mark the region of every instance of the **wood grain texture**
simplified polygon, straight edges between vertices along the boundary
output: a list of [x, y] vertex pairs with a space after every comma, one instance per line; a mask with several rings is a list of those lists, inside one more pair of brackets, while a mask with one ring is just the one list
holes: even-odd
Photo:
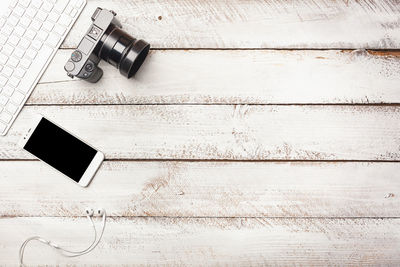
[[124, 105], [112, 105], [108, 106], [33, 106], [25, 107], [6, 137], [0, 138], [0, 159], [27, 159], [33, 157], [15, 145], [32, 120], [35, 113], [43, 114], [90, 143], [105, 153], [107, 159], [199, 159], [272, 160], [276, 159], [289, 160], [386, 160], [395, 161], [400, 159], [400, 146], [399, 131], [400, 107], [396, 106], [257, 106], [233, 105], [142, 105], [138, 106]]
[[117, 69], [104, 62], [100, 65], [104, 70], [104, 75], [100, 82], [94, 84], [79, 80], [71, 80], [62, 67], [73, 50], [60, 50], [42, 78], [29, 100], [28, 104], [156, 104], [160, 103], [173, 104], [189, 103], [218, 104], [226, 104], [239, 103], [243, 104], [320, 103], [400, 103], [400, 54], [391, 52], [380, 53], [361, 51], [290, 51], [220, 50], [200, 50], [182, 51], [168, 50], [152, 52], [134, 79], [129, 80], [122, 76]]
[[[399, 250], [400, 246], [400, 219], [290, 219], [242, 218], [215, 219], [205, 218], [110, 218], [108, 222], [104, 238], [97, 248], [89, 254], [78, 258], [68, 259], [62, 257], [43, 245], [32, 243], [26, 250], [26, 263], [36, 265], [85, 265], [92, 266], [139, 265], [194, 266], [237, 265], [243, 266], [256, 265], [276, 265], [281, 266], [296, 265], [303, 266], [350, 265], [371, 266], [376, 265], [395, 266], [400, 264]], [[73, 219], [61, 218], [17, 218], [0, 218], [0, 264], [16, 264], [18, 247], [27, 236], [38, 235], [45, 237], [71, 249], [82, 249], [88, 245], [92, 237], [87, 219], [82, 217]]]
[[113, 216], [158, 216], [181, 217], [398, 217], [400, 200], [400, 163], [342, 163], [300, 162], [296, 163], [272, 162], [126, 162], [110, 161], [104, 163], [88, 189], [82, 189], [41, 162], [35, 161], [0, 161], [0, 197], [0, 216], [82, 216], [82, 207], [103, 207]]
[[151, 1], [142, 1], [119, 0], [114, 1], [96, 0], [89, 0], [87, 6], [64, 43], [63, 47], [75, 47], [86, 32], [91, 22], [90, 18], [96, 7], [106, 7], [117, 12], [118, 16], [125, 30], [136, 37], [146, 40], [154, 47], [159, 48], [364, 48], [389, 49], [400, 48], [399, 22], [400, 12], [400, 3], [396, 0], [368, 0], [356, 1], [314, 0], [297, 1], [275, 0], [262, 1], [258, 0], [251, 1], [241, 0], [191, 0], [177, 1], [173, 0]]
[[[0, 139], [0, 266], [16, 266], [18, 247], [28, 236], [39, 235], [71, 248], [81, 249], [87, 246], [92, 236], [87, 220], [82, 216], [84, 207], [104, 207], [110, 214], [103, 242], [90, 255], [66, 260], [38, 243], [27, 248], [26, 260], [31, 265], [90, 266], [150, 265], [178, 266], [261, 265], [289, 266], [400, 265], [399, 163], [400, 157], [400, 105], [367, 105], [371, 104], [400, 104], [400, 52], [319, 50], [312, 49], [400, 49], [400, 2], [396, 0], [363, 0], [359, 1], [313, 0], [294, 1], [278, 0], [181, 0], [140, 1], [122, 0], [88, 0], [88, 5], [59, 52], [7, 136]], [[151, 43], [153, 50], [135, 79], [125, 80], [117, 70], [102, 62], [105, 74], [100, 83], [92, 84], [67, 78], [62, 66], [91, 23], [90, 17], [97, 6], [114, 9], [126, 31]], [[89, 188], [80, 188], [41, 162], [21, 160], [34, 158], [15, 145], [35, 113], [41, 113], [84, 139], [105, 153], [107, 158]], [[393, 162], [339, 162], [335, 161], [388, 161]], [[353, 103], [366, 105], [324, 105]], [[235, 104], [271, 104], [267, 105], [239, 105]]]

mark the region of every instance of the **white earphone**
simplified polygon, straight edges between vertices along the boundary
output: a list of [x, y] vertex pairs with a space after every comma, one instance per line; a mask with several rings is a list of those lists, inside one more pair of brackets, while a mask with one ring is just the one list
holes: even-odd
[[[96, 210], [96, 213], [92, 208], [87, 208], [85, 211], [87, 218], [89, 219], [94, 230], [94, 239], [90, 246], [84, 250], [80, 251], [74, 251], [68, 250], [51, 241], [49, 241], [38, 236], [31, 237], [24, 241], [21, 246], [19, 250], [19, 262], [20, 266], [24, 266], [23, 259], [24, 255], [24, 251], [27, 245], [30, 241], [35, 240], [47, 245], [55, 249], [62, 255], [66, 257], [76, 257], [84, 255], [92, 251], [99, 243], [103, 235], [106, 223], [106, 214], [105, 210], [101, 208]], [[97, 241], [97, 231], [94, 223], [92, 217], [95, 216], [102, 216], [102, 228], [101, 233]]]

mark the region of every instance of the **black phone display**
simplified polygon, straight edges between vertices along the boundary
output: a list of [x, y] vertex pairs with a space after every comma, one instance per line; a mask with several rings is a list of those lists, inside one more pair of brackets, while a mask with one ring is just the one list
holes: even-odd
[[75, 181], [78, 182], [88, 168], [96, 154], [98, 151], [91, 147], [72, 135], [43, 117], [26, 143], [24, 149], [61, 172]]

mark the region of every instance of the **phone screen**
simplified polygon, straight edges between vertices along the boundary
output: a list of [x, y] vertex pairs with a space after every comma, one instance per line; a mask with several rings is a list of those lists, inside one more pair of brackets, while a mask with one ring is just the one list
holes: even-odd
[[25, 145], [24, 149], [69, 177], [78, 183], [95, 156], [97, 151], [72, 135], [46, 119], [42, 118], [38, 125]]

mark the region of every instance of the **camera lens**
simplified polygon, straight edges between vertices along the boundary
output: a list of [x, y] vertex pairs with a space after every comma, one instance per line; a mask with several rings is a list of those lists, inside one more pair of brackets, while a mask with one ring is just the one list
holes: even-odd
[[144, 61], [150, 49], [150, 45], [146, 42], [142, 40], [138, 40], [123, 31], [119, 28], [112, 24], [107, 28], [107, 29], [101, 40], [101, 44], [99, 52], [99, 57], [106, 61], [115, 67], [119, 69], [121, 74], [130, 79], [138, 70]]

